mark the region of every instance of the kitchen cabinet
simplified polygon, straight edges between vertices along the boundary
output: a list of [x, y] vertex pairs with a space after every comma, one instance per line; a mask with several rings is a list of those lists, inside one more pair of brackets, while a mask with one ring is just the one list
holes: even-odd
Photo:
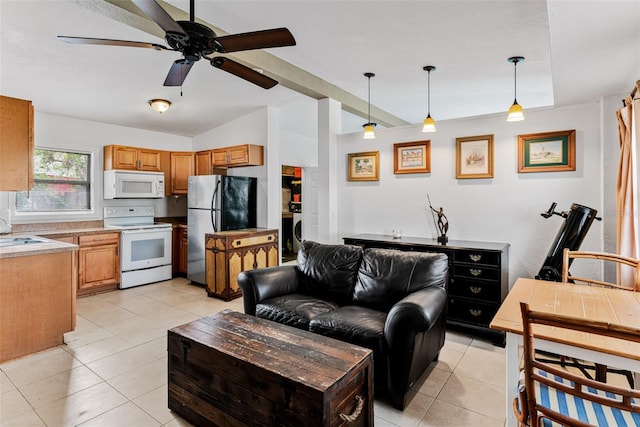
[[232, 146], [214, 149], [212, 150], [212, 165], [215, 167], [229, 167], [252, 166], [259, 166], [264, 165], [264, 147], [262, 146], [250, 144], [243, 144], [245, 145]]
[[0, 95], [0, 172], [0, 191], [19, 191], [32, 189], [34, 184], [33, 164], [34, 148], [34, 113], [31, 101], [8, 97]]
[[119, 252], [120, 232], [108, 233], [80, 235], [78, 238], [79, 249], [78, 254], [78, 287], [77, 292], [78, 296], [117, 289], [117, 287], [120, 282], [120, 259]]
[[200, 151], [195, 153], [195, 175], [207, 175], [212, 174], [212, 150], [206, 150]]
[[133, 170], [161, 172], [161, 151], [157, 150], [134, 147], [115, 145], [109, 145], [103, 147], [104, 161], [104, 170], [109, 170], [113, 169], [120, 170]]
[[173, 246], [172, 249], [172, 271], [174, 276], [187, 276], [187, 265], [188, 243], [188, 230], [186, 225], [182, 224], [174, 225], [172, 239]]
[[489, 324], [508, 292], [508, 256], [509, 244], [501, 243], [451, 240], [445, 245], [441, 245], [433, 239], [406, 237], [395, 239], [390, 236], [370, 234], [362, 234], [343, 239], [345, 244], [359, 245], [365, 248], [385, 248], [409, 251], [445, 253], [449, 259], [447, 325], [493, 338], [496, 345], [505, 346], [504, 332], [489, 329]]
[[194, 157], [194, 152], [170, 152], [170, 182], [171, 194], [178, 195], [183, 194], [187, 194], [188, 188], [188, 177], [195, 174]]
[[260, 268], [278, 266], [278, 229], [267, 229], [253, 228], [205, 234], [205, 257], [206, 263], [205, 270], [207, 295], [228, 301], [243, 295], [238, 283], [237, 278], [240, 272]]

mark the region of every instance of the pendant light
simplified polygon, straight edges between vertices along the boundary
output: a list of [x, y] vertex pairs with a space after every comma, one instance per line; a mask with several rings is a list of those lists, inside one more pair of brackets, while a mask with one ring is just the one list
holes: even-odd
[[526, 58], [519, 56], [509, 57], [508, 61], [514, 64], [514, 101], [513, 105], [509, 108], [507, 120], [509, 122], [519, 121], [524, 120], [523, 108], [517, 102], [517, 98], [516, 94], [517, 88], [517, 66], [518, 62], [522, 62]]
[[368, 78], [368, 122], [363, 125], [364, 131], [363, 135], [363, 139], [375, 139], [375, 129], [376, 123], [371, 122], [370, 110], [371, 106], [370, 95], [370, 83], [371, 77], [375, 77], [375, 73], [368, 72], [363, 74]]
[[435, 66], [430, 65], [423, 67], [423, 71], [427, 71], [428, 77], [428, 114], [423, 123], [422, 133], [432, 132], [436, 132], [435, 121], [430, 115], [430, 72], [436, 70]]

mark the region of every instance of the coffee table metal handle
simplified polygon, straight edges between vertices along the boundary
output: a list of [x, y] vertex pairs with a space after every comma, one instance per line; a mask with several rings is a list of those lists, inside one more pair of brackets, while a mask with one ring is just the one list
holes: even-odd
[[357, 419], [361, 413], [364, 405], [364, 400], [360, 395], [356, 395], [355, 397], [356, 403], [356, 405], [352, 413], [348, 415], [340, 412], [339, 416], [341, 420], [351, 423]]

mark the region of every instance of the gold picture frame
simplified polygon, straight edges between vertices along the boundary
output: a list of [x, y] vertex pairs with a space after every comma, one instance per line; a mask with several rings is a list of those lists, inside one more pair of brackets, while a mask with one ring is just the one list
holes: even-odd
[[430, 159], [431, 155], [430, 150], [430, 140], [425, 140], [421, 141], [418, 141], [394, 144], [394, 174], [430, 173]]
[[456, 138], [456, 179], [494, 178], [493, 156], [494, 134], [490, 135], [484, 135]]
[[575, 134], [575, 130], [568, 130], [518, 135], [518, 173], [544, 172], [576, 171]]
[[379, 151], [370, 151], [372, 152], [348, 153], [348, 181], [379, 181]]

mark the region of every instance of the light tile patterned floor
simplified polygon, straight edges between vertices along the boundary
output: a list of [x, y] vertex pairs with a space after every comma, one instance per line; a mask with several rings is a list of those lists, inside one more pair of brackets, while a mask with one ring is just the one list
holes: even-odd
[[[0, 426], [122, 426], [190, 426], [167, 409], [166, 334], [167, 329], [227, 308], [243, 311], [241, 298], [227, 303], [207, 296], [203, 288], [191, 285], [185, 278], [77, 299], [77, 330], [66, 335], [66, 345], [21, 359], [0, 365]], [[474, 426], [504, 427], [505, 351], [487, 342], [448, 331], [446, 344], [441, 352], [440, 359], [416, 385], [417, 392], [405, 411], [399, 412], [383, 402], [375, 402], [375, 426], [425, 427]]]

